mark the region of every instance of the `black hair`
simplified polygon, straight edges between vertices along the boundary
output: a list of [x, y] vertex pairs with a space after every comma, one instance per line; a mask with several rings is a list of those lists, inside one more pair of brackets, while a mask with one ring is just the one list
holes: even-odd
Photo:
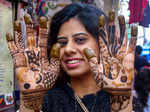
[[143, 48], [139, 45], [136, 46], [135, 54], [136, 54], [140, 55], [143, 49], [141, 49]]
[[57, 39], [57, 36], [60, 29], [61, 25], [67, 21], [72, 18], [77, 18], [83, 25], [88, 32], [97, 40], [98, 40], [99, 35], [98, 31], [99, 27], [98, 24], [98, 20], [100, 15], [104, 15], [105, 16], [104, 12], [103, 12], [99, 9], [97, 9], [94, 5], [78, 3], [74, 3], [72, 4], [71, 4], [67, 6], [55, 14], [52, 18], [50, 25], [48, 41], [48, 58], [50, 58], [50, 50], [53, 44], [56, 43]]
[[[74, 18], [78, 19], [88, 32], [97, 40], [98, 40], [99, 34], [99, 27], [98, 23], [99, 19], [99, 16], [103, 15], [107, 18], [104, 13], [104, 12], [97, 8], [93, 5], [89, 4], [85, 4], [81, 3], [77, 2], [79, 3], [73, 3], [67, 6], [58, 12], [52, 17], [50, 25], [48, 40], [48, 50], [47, 48], [48, 56], [49, 61], [50, 59], [50, 52], [52, 45], [56, 43], [57, 41], [57, 36], [59, 32], [61, 25], [65, 23], [67, 21], [72, 18]], [[59, 82], [58, 86], [59, 85], [61, 84], [69, 81], [69, 76], [61, 69], [60, 73], [61, 73], [58, 78], [58, 81], [55, 82], [57, 86], [57, 82]]]
[[141, 72], [137, 72], [139, 73], [135, 76], [134, 89], [135, 89], [139, 100], [142, 105], [143, 109], [148, 106], [147, 103], [150, 90], [150, 69], [148, 69], [144, 67], [139, 71]]

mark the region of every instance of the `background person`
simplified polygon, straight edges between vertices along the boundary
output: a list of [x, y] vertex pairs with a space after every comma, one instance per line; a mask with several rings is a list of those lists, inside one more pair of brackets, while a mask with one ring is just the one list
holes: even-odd
[[143, 50], [141, 46], [139, 44], [137, 47], [136, 45], [135, 56], [135, 60], [134, 65], [137, 72], [140, 71], [141, 68], [145, 66], [150, 66], [150, 64], [144, 56], [141, 56], [141, 54]]

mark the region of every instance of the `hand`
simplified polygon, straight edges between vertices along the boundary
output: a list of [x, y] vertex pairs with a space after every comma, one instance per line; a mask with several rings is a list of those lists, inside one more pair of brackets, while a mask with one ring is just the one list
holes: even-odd
[[100, 56], [100, 60], [98, 60], [95, 56], [94, 51], [88, 48], [84, 50], [85, 54], [89, 61], [90, 67], [91, 65], [91, 70], [93, 73], [94, 78], [99, 86], [103, 88], [106, 92], [107, 91], [113, 95], [111, 97], [112, 111], [117, 111], [117, 112], [126, 108], [127, 108], [129, 103], [132, 102], [131, 93], [131, 88], [133, 79], [134, 71], [134, 53], [136, 45], [137, 27], [133, 26], [131, 29], [131, 38], [129, 44], [128, 43], [128, 36], [126, 32], [125, 20], [123, 16], [119, 16], [118, 18], [119, 22], [119, 33], [117, 30], [114, 22], [115, 20], [115, 13], [110, 11], [108, 19], [108, 23], [109, 24], [105, 25], [105, 17], [103, 16], [102, 15], [99, 19], [99, 30], [100, 38], [99, 36]]
[[[48, 34], [47, 21], [45, 17], [41, 17], [39, 22], [40, 26], [39, 33], [39, 37], [37, 37], [37, 33], [36, 32], [33, 28], [33, 23], [31, 18], [27, 13], [24, 17], [25, 24], [26, 26], [26, 30], [21, 29], [21, 22], [22, 20], [23, 23], [23, 19], [14, 23], [14, 39], [8, 32], [6, 36], [8, 42], [8, 46], [10, 50], [11, 56], [12, 54], [15, 70], [15, 74], [19, 82], [19, 85], [21, 94], [20, 103], [21, 101], [20, 110], [22, 112], [28, 112], [33, 111], [40, 112], [42, 101], [46, 91], [52, 87], [54, 85], [56, 80], [58, 76], [60, 64], [59, 57], [59, 51], [60, 47], [57, 43], [52, 47], [51, 60], [49, 61], [47, 57], [47, 44]], [[22, 31], [27, 31], [25, 32], [27, 33], [23, 32]]]
[[[104, 89], [112, 93], [112, 94], [116, 94], [119, 92], [120, 95], [121, 94], [127, 94], [131, 92], [131, 87], [133, 79], [134, 69], [134, 54], [136, 45], [137, 27], [133, 26], [131, 28], [131, 38], [129, 44], [128, 43], [128, 35], [126, 32], [126, 27], [125, 20], [123, 16], [119, 16], [118, 18], [119, 24], [119, 28], [120, 28], [119, 32], [117, 32], [116, 27], [114, 23], [115, 17], [115, 13], [110, 11], [108, 21], [108, 25], [104, 27], [104, 23], [101, 23], [104, 19], [101, 15], [100, 19], [100, 36], [103, 38], [99, 38], [100, 49], [101, 61], [103, 63], [104, 71], [103, 70], [104, 76]], [[118, 91], [117, 89], [119, 89], [119, 91]]]

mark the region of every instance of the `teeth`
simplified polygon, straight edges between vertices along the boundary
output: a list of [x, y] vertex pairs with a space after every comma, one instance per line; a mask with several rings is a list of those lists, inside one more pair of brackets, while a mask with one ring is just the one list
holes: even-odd
[[78, 60], [73, 60], [71, 61], [67, 61], [68, 64], [72, 64], [77, 63], [80, 61]]

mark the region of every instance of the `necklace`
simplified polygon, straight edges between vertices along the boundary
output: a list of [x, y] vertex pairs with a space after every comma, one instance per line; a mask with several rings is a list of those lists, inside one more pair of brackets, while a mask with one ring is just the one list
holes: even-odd
[[[74, 94], [75, 100], [75, 112], [77, 112], [77, 101], [84, 112], [90, 112], [84, 104], [80, 98], [77, 94]], [[91, 108], [91, 112], [93, 112], [94, 108], [96, 104], [97, 94], [94, 100], [93, 104]], [[68, 82], [67, 85], [71, 87], [71, 86]]]
[[[90, 112], [86, 107], [78, 95], [74, 94], [75, 100], [76, 98], [75, 105], [75, 112], [77, 112], [77, 105], [76, 100], [78, 102], [84, 112]], [[96, 104], [96, 98], [95, 96], [94, 102], [91, 109], [91, 112], [93, 112], [94, 108]]]

